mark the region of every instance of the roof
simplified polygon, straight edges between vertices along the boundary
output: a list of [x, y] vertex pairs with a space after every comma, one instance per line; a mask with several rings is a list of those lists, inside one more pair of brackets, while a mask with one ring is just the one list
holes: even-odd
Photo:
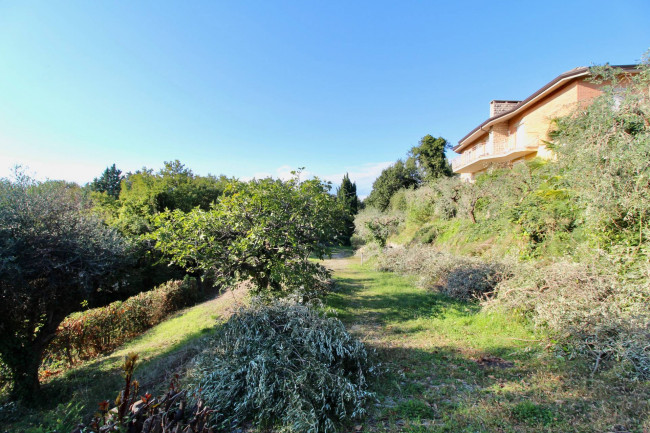
[[[492, 125], [500, 120], [505, 120], [517, 114], [547, 94], [568, 82], [576, 78], [591, 74], [591, 67], [578, 67], [561, 74], [512, 108], [512, 109], [489, 118], [475, 128], [459, 141], [457, 145], [451, 150], [457, 151], [469, 143], [468, 139], [485, 132], [483, 128]], [[623, 71], [630, 72], [638, 70], [638, 65], [611, 65], [612, 68], [622, 69]], [[510, 101], [494, 100], [497, 102], [518, 102], [516, 101]]]

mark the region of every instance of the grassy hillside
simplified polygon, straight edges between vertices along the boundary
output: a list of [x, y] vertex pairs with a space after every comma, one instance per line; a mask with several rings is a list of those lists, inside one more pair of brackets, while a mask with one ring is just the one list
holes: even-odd
[[631, 382], [604, 375], [590, 375], [590, 365], [560, 357], [550, 350], [548, 336], [535, 331], [528, 322], [504, 313], [481, 311], [476, 304], [457, 301], [435, 292], [417, 287], [411, 278], [375, 271], [368, 265], [361, 266], [358, 257], [329, 261], [334, 269], [339, 290], [328, 297], [327, 303], [356, 335], [375, 351], [386, 372], [373, 386], [378, 398], [371, 416], [360, 425], [364, 431], [391, 432], [474, 432], [641, 431], [650, 427], [650, 387], [647, 382]]
[[[482, 311], [476, 303], [459, 301], [417, 286], [413, 278], [373, 270], [372, 263], [361, 266], [359, 257], [338, 254], [324, 263], [335, 271], [336, 288], [326, 299], [326, 304], [369, 349], [374, 350], [383, 372], [370, 384], [378, 399], [369, 406], [369, 416], [346, 428], [357, 431], [392, 432], [494, 432], [621, 431], [640, 432], [650, 427], [650, 387], [647, 382], [624, 381], [605, 374], [590, 375], [591, 366], [580, 361], [564, 359], [550, 349], [548, 336], [534, 329], [528, 321], [507, 313]], [[4, 431], [23, 431], [63, 416], [89, 416], [98, 401], [114, 398], [121, 385], [119, 366], [125, 354], [136, 351], [143, 360], [135, 373], [143, 389], [157, 391], [164, 389], [174, 373], [183, 373], [189, 362], [202, 348], [204, 339], [229, 313], [234, 304], [246, 298], [242, 290], [226, 293], [217, 298], [181, 312], [110, 355], [50, 379], [44, 387], [47, 397], [40, 410], [18, 413], [14, 421], [4, 425]]]
[[4, 420], [3, 431], [23, 431], [43, 425], [46, 432], [50, 426], [56, 425], [56, 420], [65, 415], [72, 417], [77, 416], [86, 419], [97, 410], [97, 403], [104, 400], [113, 401], [123, 386], [120, 368], [125, 356], [133, 352], [139, 355], [140, 361], [135, 373], [143, 391], [155, 393], [166, 390], [174, 374], [182, 374], [187, 364], [202, 348], [203, 338], [211, 333], [219, 322], [227, 318], [235, 304], [246, 300], [246, 295], [243, 289], [227, 292], [211, 300], [183, 310], [107, 356], [88, 362], [57, 376], [51, 377], [43, 386], [42, 406], [36, 410], [18, 409], [13, 414], [6, 409], [2, 415], [9, 418]]

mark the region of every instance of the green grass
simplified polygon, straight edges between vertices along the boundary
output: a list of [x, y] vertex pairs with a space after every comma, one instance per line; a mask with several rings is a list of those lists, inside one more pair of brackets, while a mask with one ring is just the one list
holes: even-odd
[[[416, 286], [410, 278], [374, 271], [368, 265], [362, 266], [349, 248], [336, 250], [334, 258], [324, 263], [335, 271], [336, 289], [326, 300], [326, 304], [374, 353], [384, 372], [371, 383], [378, 400], [370, 404], [368, 417], [357, 423], [366, 432], [539, 432], [650, 431], [650, 387], [647, 382], [625, 382], [607, 370], [592, 376], [590, 366], [577, 361], [559, 358], [547, 348], [547, 340], [520, 317], [482, 311], [477, 304], [461, 302]], [[64, 417], [66, 405], [85, 405], [80, 414], [86, 418], [102, 399], [114, 400], [121, 385], [119, 367], [126, 353], [137, 352], [142, 360], [135, 373], [143, 391], [159, 391], [165, 388], [174, 372], [183, 373], [190, 359], [204, 346], [204, 339], [227, 314], [236, 300], [231, 291], [218, 298], [182, 311], [106, 357], [87, 363], [49, 380], [43, 387], [44, 394], [42, 407], [35, 409], [19, 408], [12, 422], [0, 418], [1, 431], [26, 431], [42, 422]], [[243, 300], [245, 295], [239, 290], [236, 299]]]
[[389, 432], [395, 431], [418, 432], [505, 432], [612, 431], [617, 426], [640, 432], [650, 425], [648, 401], [650, 389], [647, 383], [627, 383], [605, 375], [591, 377], [589, 368], [580, 362], [557, 358], [547, 347], [548, 341], [521, 318], [504, 314], [483, 312], [477, 304], [461, 302], [415, 286], [412, 279], [361, 267], [357, 257], [327, 261], [335, 271], [337, 290], [328, 297], [327, 304], [340, 319], [377, 354], [386, 372], [372, 385], [379, 399], [364, 423], [364, 431]]
[[23, 431], [39, 425], [43, 419], [56, 416], [58, 405], [72, 403], [84, 406], [80, 413], [86, 419], [96, 411], [98, 402], [105, 400], [114, 401], [122, 385], [120, 368], [126, 354], [133, 352], [137, 353], [140, 359], [135, 371], [135, 377], [140, 382], [142, 391], [155, 393], [166, 390], [174, 374], [183, 372], [189, 360], [195, 356], [202, 348], [205, 336], [211, 333], [219, 323], [227, 317], [234, 304], [245, 299], [245, 292], [241, 290], [225, 293], [216, 298], [181, 311], [162, 323], [108, 355], [78, 366], [48, 380], [42, 387], [43, 394], [41, 406], [33, 409], [19, 408], [9, 420], [0, 418], [0, 431]]

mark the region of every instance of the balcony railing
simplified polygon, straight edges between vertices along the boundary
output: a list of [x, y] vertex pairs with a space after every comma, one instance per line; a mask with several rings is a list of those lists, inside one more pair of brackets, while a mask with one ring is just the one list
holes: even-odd
[[484, 161], [488, 164], [493, 159], [497, 162], [507, 161], [510, 154], [513, 158], [512, 159], [519, 157], [521, 153], [529, 153], [536, 150], [537, 146], [530, 144], [520, 144], [508, 142], [500, 146], [491, 146], [487, 143], [481, 143], [477, 145], [472, 149], [464, 152], [451, 161], [453, 171], [457, 172], [463, 168], [478, 161]]

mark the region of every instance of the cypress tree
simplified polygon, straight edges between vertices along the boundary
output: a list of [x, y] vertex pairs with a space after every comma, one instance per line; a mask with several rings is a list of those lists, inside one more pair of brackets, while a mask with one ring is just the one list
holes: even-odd
[[339, 201], [343, 203], [348, 211], [345, 227], [345, 236], [343, 240], [345, 245], [350, 245], [350, 241], [354, 231], [354, 216], [358, 213], [359, 201], [356, 191], [357, 192], [356, 183], [351, 182], [347, 173], [346, 173], [343, 178], [341, 185], [337, 190], [337, 197]]

